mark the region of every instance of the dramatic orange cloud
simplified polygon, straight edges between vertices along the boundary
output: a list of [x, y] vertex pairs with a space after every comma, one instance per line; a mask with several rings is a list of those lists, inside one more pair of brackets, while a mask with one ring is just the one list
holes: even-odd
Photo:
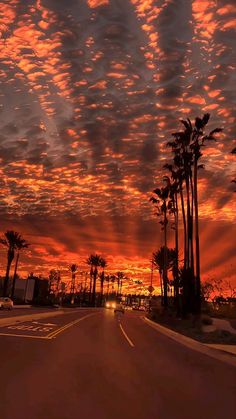
[[[32, 271], [47, 275], [51, 267], [60, 268], [66, 278], [68, 263], [78, 262], [82, 271], [86, 270], [85, 259], [89, 253], [98, 252], [107, 258], [109, 271], [123, 270], [131, 279], [126, 288], [133, 287], [133, 280], [142, 280], [139, 291], [150, 282], [150, 256], [163, 242], [163, 233], [149, 201], [151, 191], [160, 184], [164, 173], [162, 166], [172, 158], [166, 143], [171, 139], [171, 134], [180, 128], [179, 120], [188, 117], [192, 120], [206, 112], [212, 113], [208, 128], [223, 127], [224, 131], [217, 141], [205, 147], [202, 162], [206, 168], [199, 173], [199, 204], [201, 239], [202, 277], [219, 276], [235, 282], [235, 266], [233, 261], [235, 214], [233, 185], [235, 156], [231, 154], [236, 137], [235, 82], [235, 6], [228, 2], [218, 2], [214, 0], [195, 0], [191, 2], [146, 0], [130, 0], [117, 2], [106, 0], [84, 0], [79, 2], [35, 0], [28, 2], [21, 0], [3, 0], [0, 4], [0, 115], [1, 126], [0, 143], [0, 209], [1, 217], [0, 230], [17, 229], [33, 244], [21, 259], [19, 271], [23, 276]], [[5, 267], [5, 249], [0, 248], [0, 269], [3, 274]], [[173, 230], [169, 231], [169, 243], [173, 245]], [[158, 287], [158, 273], [154, 272], [154, 283]]]

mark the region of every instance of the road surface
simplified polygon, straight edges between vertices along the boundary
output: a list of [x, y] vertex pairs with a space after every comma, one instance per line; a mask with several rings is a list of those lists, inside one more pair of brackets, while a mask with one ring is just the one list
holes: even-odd
[[128, 312], [120, 318], [116, 317], [112, 311], [100, 309], [80, 310], [46, 319], [23, 322], [10, 326], [0, 327], [0, 419], [7, 419], [173, 419], [236, 419], [236, 368], [203, 354], [194, 351], [163, 335], [142, 321], [140, 313]]

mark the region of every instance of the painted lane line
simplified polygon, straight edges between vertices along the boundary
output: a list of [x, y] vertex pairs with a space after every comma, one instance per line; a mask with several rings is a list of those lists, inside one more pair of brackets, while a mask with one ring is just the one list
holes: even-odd
[[65, 330], [73, 326], [73, 325], [77, 324], [83, 320], [89, 317], [96, 315], [98, 313], [92, 313], [78, 319], [63, 326], [55, 331], [54, 331], [46, 336], [48, 340], [49, 339], [52, 339]]
[[28, 335], [19, 334], [7, 333], [0, 333], [0, 336], [19, 337], [25, 338], [38, 339], [42, 339], [46, 340], [49, 339], [45, 336], [42, 336]]
[[126, 333], [121, 324], [120, 322], [119, 325], [119, 326], [123, 334], [130, 345], [132, 347], [134, 347], [134, 344], [133, 343]]

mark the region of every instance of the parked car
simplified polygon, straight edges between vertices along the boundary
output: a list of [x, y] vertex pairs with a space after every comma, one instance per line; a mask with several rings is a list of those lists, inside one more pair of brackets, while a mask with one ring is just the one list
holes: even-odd
[[8, 297], [0, 297], [0, 309], [6, 309], [11, 310], [13, 307], [13, 301]]

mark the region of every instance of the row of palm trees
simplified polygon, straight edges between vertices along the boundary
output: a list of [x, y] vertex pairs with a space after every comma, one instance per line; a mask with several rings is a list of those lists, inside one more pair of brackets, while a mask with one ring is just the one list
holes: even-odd
[[[190, 119], [180, 120], [185, 129], [172, 134], [173, 140], [167, 143], [167, 146], [171, 148], [172, 156], [172, 162], [165, 164], [163, 168], [168, 170], [170, 174], [163, 176], [163, 186], [156, 188], [153, 192], [151, 199], [157, 210], [157, 214], [160, 218], [161, 229], [164, 231], [164, 245], [161, 250], [163, 259], [163, 268], [161, 273], [163, 280], [163, 303], [165, 307], [168, 305], [168, 280], [169, 260], [168, 237], [169, 227], [173, 228], [175, 232], [175, 256], [172, 261], [172, 269], [174, 280], [175, 300], [177, 311], [179, 311], [180, 299], [180, 287], [182, 291], [182, 305], [184, 313], [199, 313], [201, 309], [201, 293], [200, 260], [199, 221], [198, 198], [198, 176], [199, 170], [205, 166], [198, 163], [203, 154], [204, 147], [211, 141], [217, 139], [215, 136], [223, 130], [217, 127], [206, 134], [206, 127], [211, 116], [207, 113], [201, 118], [197, 117], [193, 124]], [[183, 263], [180, 271], [180, 260], [179, 225], [182, 218], [183, 229]], [[153, 256], [153, 263], [157, 265], [157, 254]]]
[[7, 259], [6, 272], [3, 285], [3, 295], [4, 297], [9, 295], [9, 288], [10, 272], [13, 261], [16, 255], [15, 265], [12, 284], [10, 294], [13, 299], [14, 296], [16, 279], [17, 277], [17, 271], [20, 253], [24, 249], [29, 248], [29, 244], [17, 231], [9, 230], [4, 233], [4, 236], [0, 238], [0, 242], [3, 246], [7, 248]]
[[[104, 295], [104, 283], [106, 280], [107, 286], [107, 298], [110, 293], [110, 284], [112, 284], [112, 293], [118, 296], [121, 295], [123, 282], [126, 278], [123, 272], [118, 272], [115, 274], [105, 274], [105, 269], [107, 266], [107, 261], [101, 255], [95, 254], [91, 254], [86, 261], [86, 262], [90, 267], [89, 297], [91, 305], [95, 306], [96, 302], [96, 291], [97, 277], [100, 281], [100, 304], [102, 304]], [[0, 243], [7, 248], [7, 263], [3, 286], [3, 296], [10, 296], [14, 298], [16, 278], [17, 278], [17, 271], [20, 254], [21, 251], [29, 247], [29, 244], [18, 232], [11, 230], [5, 232], [3, 237], [0, 237]], [[54, 293], [58, 294], [59, 292], [61, 280], [60, 272], [56, 270], [51, 270], [49, 276], [49, 294]], [[72, 275], [70, 287], [70, 293], [73, 297], [75, 293], [75, 285], [76, 273], [78, 270], [78, 265], [74, 263], [70, 265], [71, 276]], [[11, 289], [10, 288], [10, 269], [15, 258], [15, 264]], [[114, 284], [117, 283], [117, 289], [115, 293], [114, 288], [115, 290]]]
[[[104, 295], [104, 284], [106, 281], [107, 285], [106, 298], [108, 298], [110, 293], [110, 284], [112, 284], [112, 288], [111, 292], [116, 294], [117, 296], [121, 296], [122, 290], [123, 282], [126, 278], [123, 272], [118, 272], [114, 275], [110, 274], [105, 274], [105, 269], [107, 266], [107, 260], [100, 255], [96, 254], [92, 254], [87, 258], [86, 262], [90, 267], [89, 278], [90, 278], [88, 290], [89, 296], [89, 301], [92, 306], [95, 306], [97, 303], [96, 299], [97, 291], [97, 280], [101, 281], [100, 282], [100, 288], [99, 305], [103, 305]], [[74, 264], [70, 264], [71, 278], [71, 294], [73, 299], [73, 295], [74, 296], [76, 271], [78, 271], [78, 265]], [[114, 293], [114, 284], [117, 283], [117, 289]]]

